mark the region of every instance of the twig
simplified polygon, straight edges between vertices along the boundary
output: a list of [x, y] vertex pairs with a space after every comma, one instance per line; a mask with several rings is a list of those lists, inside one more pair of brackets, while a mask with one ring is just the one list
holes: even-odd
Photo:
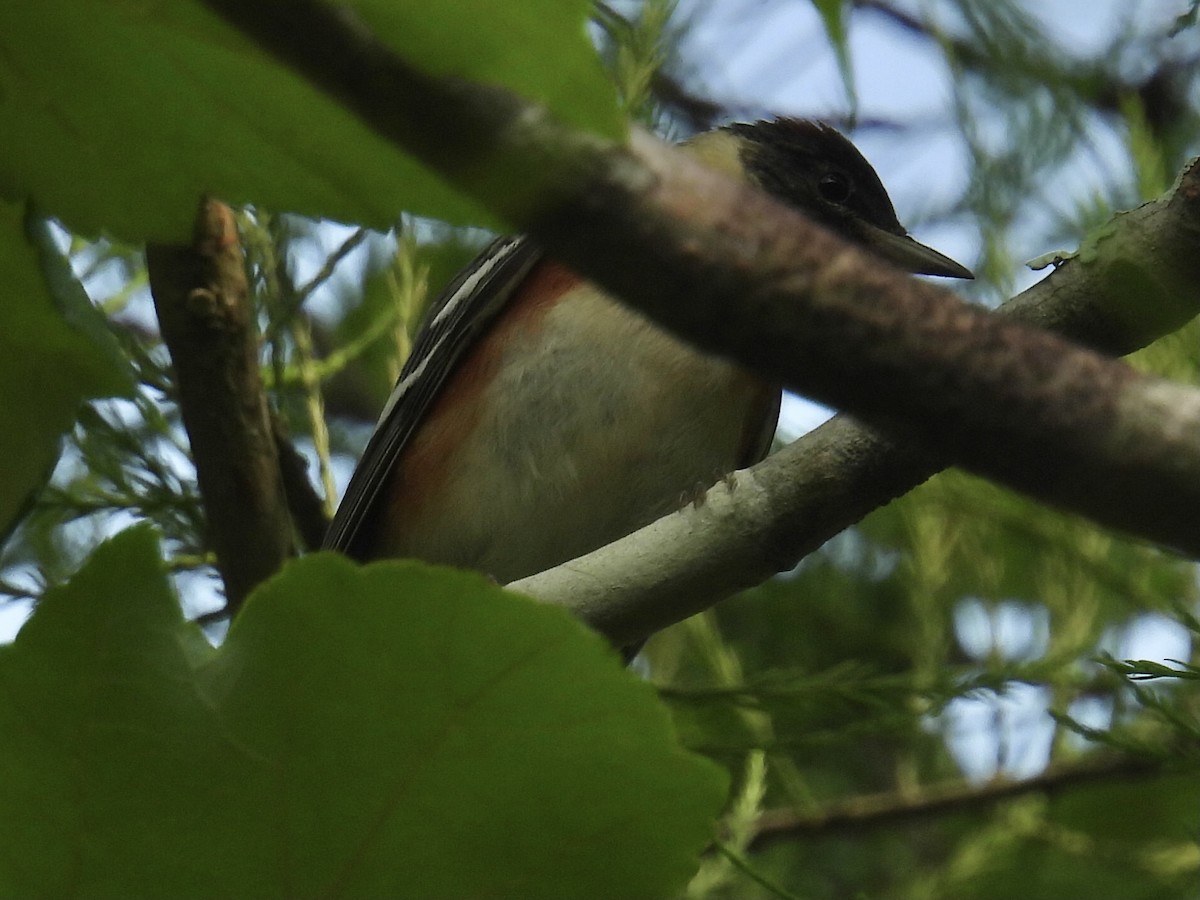
[[1000, 779], [978, 786], [959, 782], [925, 786], [917, 797], [899, 793], [884, 793], [859, 797], [833, 804], [817, 814], [797, 814], [789, 810], [770, 810], [760, 817], [757, 834], [750, 844], [755, 851], [768, 844], [782, 839], [874, 828], [962, 809], [974, 809], [1018, 796], [1034, 793], [1054, 794], [1070, 788], [1091, 784], [1152, 777], [1164, 773], [1165, 765], [1157, 759], [1109, 757], [1072, 764], [1052, 765], [1037, 776], [1019, 781]]
[[[889, 439], [841, 414], [727, 483], [715, 484], [699, 507], [691, 505], [597, 551], [511, 585], [516, 590], [567, 608], [621, 645], [635, 641], [785, 570], [878, 507], [904, 494], [944, 467], [940, 460]], [[1030, 325], [1054, 331], [1102, 352], [1123, 356], [1180, 327], [1200, 311], [1200, 295], [1186, 275], [1196, 260], [1193, 236], [1196, 198], [1200, 196], [1200, 168], [1193, 167], [1172, 194], [1117, 217], [1105, 230], [1106, 240], [1087, 251], [1094, 257], [1088, 266], [1069, 263], [1001, 307], [999, 314]], [[1151, 268], [1164, 280], [1158, 293], [1130, 294], [1108, 274], [1125, 267], [1127, 259]]]
[[291, 516], [301, 540], [307, 549], [314, 550], [320, 547], [329, 522], [324, 501], [314, 488], [308, 476], [307, 460], [301, 455], [290, 440], [285, 423], [273, 410], [271, 416], [272, 434], [276, 445], [283, 487]]

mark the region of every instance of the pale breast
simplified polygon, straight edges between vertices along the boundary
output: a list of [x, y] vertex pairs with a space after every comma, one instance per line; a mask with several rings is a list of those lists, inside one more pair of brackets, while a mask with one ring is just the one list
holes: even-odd
[[439, 413], [457, 436], [442, 462], [447, 474], [423, 496], [418, 528], [406, 529], [394, 551], [428, 560], [481, 569], [503, 583], [534, 573], [604, 545], [678, 507], [682, 496], [742, 464], [766, 417], [775, 415], [778, 391], [724, 361], [697, 352], [595, 290], [587, 288], [546, 310], [533, 325], [505, 335], [495, 349], [491, 383], [485, 394]]

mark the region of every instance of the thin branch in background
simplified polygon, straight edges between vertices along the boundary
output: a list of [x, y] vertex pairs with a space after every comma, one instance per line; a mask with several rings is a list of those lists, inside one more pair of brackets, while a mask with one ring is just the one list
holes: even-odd
[[332, 276], [337, 267], [350, 253], [364, 242], [370, 233], [367, 229], [360, 227], [352, 232], [334, 251], [327, 256], [320, 269], [303, 285], [296, 289], [294, 298], [299, 304], [303, 304], [312, 294], [315, 290]]
[[192, 623], [202, 628], [224, 621], [231, 618], [232, 612], [227, 606], [221, 608], [209, 611], [201, 614], [191, 619]]
[[279, 415], [272, 411], [271, 418], [272, 432], [278, 453], [282, 481], [290, 513], [302, 542], [307, 549], [314, 550], [321, 546], [329, 521], [324, 500], [315, 490], [309, 477], [307, 461], [290, 440], [285, 423]]
[[[381, 310], [370, 323], [351, 339], [325, 356], [325, 358], [314, 362], [318, 376], [323, 380], [337, 374], [365, 353], [381, 337], [403, 329], [405, 319], [403, 310], [398, 304]], [[289, 377], [285, 383], [293, 383]], [[401, 343], [407, 344], [407, 340]]]
[[714, 846], [718, 854], [725, 858], [730, 864], [752, 881], [774, 896], [784, 900], [801, 900], [800, 896], [784, 888], [775, 882], [769, 879], [748, 862], [743, 856], [721, 842], [716, 842]]
[[750, 846], [756, 851], [777, 840], [810, 836], [862, 831], [959, 810], [975, 809], [1026, 794], [1039, 793], [1050, 795], [1075, 787], [1148, 778], [1165, 773], [1166, 767], [1161, 759], [1123, 756], [1112, 756], [1071, 764], [1052, 765], [1035, 777], [1019, 781], [998, 779], [981, 786], [960, 782], [924, 785], [915, 797], [910, 791], [884, 793], [853, 798], [830, 805], [818, 814], [796, 814], [793, 810], [782, 809], [765, 812], [759, 820], [757, 833]]
[[[747, 754], [742, 768], [739, 787], [731, 799], [722, 818], [722, 825], [725, 849], [738, 854], [744, 853], [750, 840], [754, 835], [767, 787], [767, 757], [765, 751], [753, 750]], [[689, 897], [705, 898], [726, 887], [739, 867], [723, 855], [702, 857], [700, 868], [690, 880], [687, 893]]]
[[334, 251], [327, 255], [319, 270], [303, 285], [290, 291], [286, 304], [268, 323], [263, 339], [268, 342], [272, 340], [278, 330], [290, 324], [298, 316], [304, 304], [311, 296], [315, 290], [331, 278], [337, 267], [349, 254], [363, 243], [371, 232], [361, 227], [354, 230]]
[[41, 591], [28, 587], [23, 587], [8, 579], [0, 579], [0, 593], [5, 599], [1, 603], [9, 603], [17, 601], [35, 601], [41, 597]]

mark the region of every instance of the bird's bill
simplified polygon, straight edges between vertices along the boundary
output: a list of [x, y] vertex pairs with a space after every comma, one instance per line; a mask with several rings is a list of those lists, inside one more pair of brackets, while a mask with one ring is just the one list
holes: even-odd
[[957, 278], [972, 279], [976, 276], [969, 269], [950, 258], [906, 235], [899, 235], [865, 223], [858, 223], [863, 230], [862, 240], [870, 250], [893, 264], [913, 273]]

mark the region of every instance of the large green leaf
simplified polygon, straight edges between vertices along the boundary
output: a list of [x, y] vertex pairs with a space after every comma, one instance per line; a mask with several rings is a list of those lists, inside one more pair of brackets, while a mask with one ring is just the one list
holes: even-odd
[[[402, 209], [457, 222], [494, 223], [479, 207], [386, 143], [320, 92], [279, 66], [196, 3], [185, 0], [42, 0], [0, 4], [0, 195], [35, 198], [39, 205], [81, 233], [108, 231], [130, 241], [180, 239], [187, 234], [200, 195], [210, 192], [232, 203], [254, 202], [276, 209], [388, 228]], [[568, 121], [613, 135], [619, 132], [615, 96], [583, 31], [589, 5], [583, 0], [524, 0], [520, 4], [463, 0], [418, 3], [413, 0], [360, 0], [355, 4], [375, 30], [409, 60], [432, 71], [503, 84], [547, 104]]]
[[[58, 455], [61, 435], [73, 423], [81, 403], [88, 398], [127, 394], [133, 389], [129, 370], [114, 349], [111, 334], [99, 332], [87, 313], [96, 314], [62, 258], [51, 245], [42, 224], [27, 228], [21, 206], [0, 202], [0, 347], [0, 527], [0, 534], [6, 533], [31, 495], [40, 488]], [[48, 283], [54, 283], [55, 297], [48, 291]]]
[[565, 121], [614, 136], [620, 132], [615, 92], [584, 29], [594, 5], [590, 0], [442, 0], [436, 3], [414, 0], [350, 0], [380, 36], [386, 38], [406, 59], [434, 74], [462, 76], [482, 83], [502, 84], [555, 110]]
[[613, 652], [566, 614], [506, 593], [480, 577], [399, 562], [360, 568], [328, 554], [299, 560], [253, 595], [220, 650], [213, 650], [181, 616], [163, 576], [151, 532], [143, 526], [104, 545], [69, 586], [49, 592], [13, 646], [0, 653], [0, 768], [0, 896], [357, 897], [471, 898], [661, 897], [679, 889], [692, 870], [724, 795], [724, 775], [710, 763], [681, 750], [651, 687], [625, 672]]

